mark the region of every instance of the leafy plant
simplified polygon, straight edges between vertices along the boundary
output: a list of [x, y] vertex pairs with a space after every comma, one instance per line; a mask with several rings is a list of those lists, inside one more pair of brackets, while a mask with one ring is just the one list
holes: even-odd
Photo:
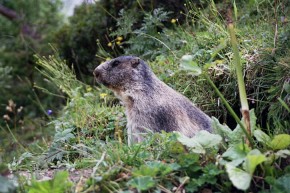
[[181, 134], [178, 135], [180, 135], [178, 139], [179, 142], [188, 147], [190, 147], [191, 151], [192, 151], [196, 153], [206, 153], [206, 149], [216, 147], [221, 143], [222, 139], [220, 135], [212, 134], [206, 131], [199, 131], [201, 132], [197, 132], [197, 133], [193, 138], [189, 138]]
[[44, 159], [47, 162], [55, 160], [70, 159], [74, 159], [79, 156], [86, 154], [91, 151], [84, 145], [84, 149], [79, 147], [83, 143], [87, 143], [86, 140], [90, 138], [105, 139], [108, 137], [115, 138], [121, 141], [125, 138], [124, 137], [121, 130], [125, 127], [125, 118], [121, 107], [116, 105], [109, 107], [110, 96], [106, 93], [102, 93], [102, 89], [95, 90], [90, 86], [78, 81], [73, 71], [57, 56], [51, 56], [48, 58], [41, 58], [36, 55], [38, 63], [42, 68], [38, 70], [50, 80], [56, 84], [68, 97], [67, 105], [63, 110], [62, 116], [53, 121], [49, 124], [54, 126], [56, 132], [53, 140], [48, 152]]
[[289, 184], [290, 176], [289, 172], [284, 175], [276, 179], [272, 177], [268, 177], [265, 179], [271, 186], [271, 191], [273, 192], [277, 192], [281, 193], [286, 191], [286, 193], [289, 189]]
[[6, 178], [1, 175], [0, 176], [0, 184], [1, 182], [0, 191], [2, 193], [6, 193], [15, 192], [16, 188], [17, 188], [10, 180]]
[[12, 85], [7, 85], [7, 81], [11, 81], [9, 80], [13, 77], [11, 76], [12, 68], [11, 66], [3, 66], [3, 65], [0, 61], [0, 86], [3, 88], [7, 87], [6, 88], [11, 86]]
[[[244, 190], [249, 189], [255, 171], [257, 166], [271, 160], [267, 159], [266, 154], [261, 153], [258, 149], [252, 149], [254, 144], [251, 135], [252, 131], [256, 128], [255, 123], [256, 119], [254, 114], [250, 122], [250, 114], [248, 111], [248, 104], [245, 89], [245, 85], [242, 76], [242, 69], [240, 65], [239, 52], [238, 53], [237, 43], [233, 29], [233, 25], [230, 23], [228, 26], [235, 57], [237, 74], [241, 100], [243, 109], [244, 109], [242, 122], [240, 122], [223, 96], [206, 73], [205, 75], [207, 79], [222, 99], [222, 101], [237, 121], [239, 127], [232, 131], [227, 127], [222, 125], [214, 118], [215, 126], [221, 130], [220, 131], [228, 133], [224, 136], [232, 140], [236, 137], [241, 138], [243, 133], [247, 136], [247, 143], [239, 143], [236, 141], [222, 155], [223, 159], [219, 162], [224, 165], [230, 180], [237, 189]], [[263, 142], [275, 150], [286, 148], [290, 145], [289, 135], [285, 134], [276, 135], [270, 143], [270, 137], [260, 131], [255, 133], [259, 141]], [[193, 56], [185, 56], [181, 59], [182, 68], [196, 75], [200, 75], [202, 71], [195, 61]], [[189, 147], [198, 147], [200, 150], [203, 146], [199, 144], [197, 139], [181, 139], [182, 142]], [[287, 155], [289, 150], [284, 150]], [[198, 153], [204, 153], [201, 151], [195, 151]], [[240, 130], [244, 133], [237, 132]], [[250, 147], [246, 145], [250, 143]], [[281, 156], [285, 158], [285, 154]], [[288, 141], [285, 144], [284, 140]], [[229, 18], [230, 22], [231, 18]]]
[[148, 190], [156, 185], [156, 183], [152, 177], [148, 176], [138, 176], [140, 177], [136, 177], [132, 179], [128, 182], [128, 185], [132, 187], [137, 189], [139, 191], [143, 191]]
[[[64, 61], [59, 58], [57, 54], [53, 56], [49, 56], [48, 58], [37, 56], [35, 56], [37, 61], [37, 63], [43, 70], [38, 69], [38, 71], [55, 84], [60, 90], [66, 94], [71, 98], [73, 97], [73, 90], [77, 88], [77, 87], [84, 86], [84, 84], [76, 79], [76, 76], [64, 62]], [[44, 88], [39, 88], [42, 89]]]
[[65, 171], [61, 171], [61, 172], [56, 173], [54, 177], [50, 180], [40, 181], [32, 180], [31, 185], [26, 187], [28, 193], [40, 193], [38, 192], [48, 193], [52, 192], [59, 193], [70, 192], [70, 188], [72, 187], [72, 181], [71, 183], [68, 179], [69, 174]]
[[[163, 33], [163, 29], [165, 29], [164, 23], [169, 20], [170, 12], [166, 12], [163, 8], [153, 9], [152, 13], [145, 13], [142, 23], [139, 28], [135, 29], [133, 27], [136, 21], [136, 17], [135, 12], [131, 11], [125, 12], [123, 9], [120, 13], [120, 17], [117, 21], [117, 30], [111, 33], [111, 36], [128, 37], [128, 39], [122, 43], [124, 47], [125, 54], [130, 55], [134, 55], [139, 56], [146, 59], [154, 59], [156, 56], [164, 54], [171, 49], [164, 43], [169, 41], [168, 37]], [[154, 49], [159, 48], [156, 50]]]

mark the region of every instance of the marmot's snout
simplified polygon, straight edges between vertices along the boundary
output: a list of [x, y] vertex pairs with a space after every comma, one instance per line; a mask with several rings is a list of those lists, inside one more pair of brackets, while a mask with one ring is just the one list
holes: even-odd
[[96, 80], [97, 78], [97, 81], [100, 77], [101, 73], [99, 69], [97, 68], [96, 67], [93, 73], [93, 74]]
[[104, 67], [104, 65], [105, 65], [107, 64], [103, 63], [101, 64], [97, 67], [95, 69], [93, 73], [94, 76], [96, 81], [101, 84], [105, 84], [104, 79], [104, 75], [105, 77], [104, 73], [106, 73], [106, 71]]
[[137, 72], [138, 71], [137, 69], [141, 61], [138, 57], [128, 56], [123, 56], [104, 62], [97, 67], [95, 69], [93, 73], [94, 76], [97, 83], [102, 84], [107, 87], [116, 91], [124, 88], [127, 84], [130, 88], [133, 83], [138, 77], [133, 78], [135, 77], [134, 76], [139, 73], [134, 73], [133, 70]]

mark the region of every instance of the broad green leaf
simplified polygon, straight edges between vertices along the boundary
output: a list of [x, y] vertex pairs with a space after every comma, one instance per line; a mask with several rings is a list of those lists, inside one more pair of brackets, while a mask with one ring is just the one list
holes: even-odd
[[252, 175], [254, 173], [256, 166], [265, 161], [266, 161], [266, 159], [265, 155], [262, 154], [259, 150], [255, 149], [253, 150], [251, 150], [246, 157], [244, 164], [244, 167], [245, 171], [246, 171]]
[[203, 148], [209, 148], [217, 146], [222, 140], [222, 138], [220, 135], [216, 134], [212, 134], [204, 130], [201, 130], [203, 131], [199, 131], [193, 138], [188, 138], [188, 137], [184, 135], [179, 133], [178, 141], [182, 143], [184, 145], [188, 147], [192, 148], [193, 152], [198, 153], [205, 153], [205, 149]]
[[268, 146], [269, 146], [270, 142], [271, 142], [271, 138], [265, 133], [261, 130], [259, 129], [260, 130], [255, 130], [254, 133], [255, 138], [260, 142]]
[[49, 193], [53, 188], [51, 184], [51, 181], [53, 180], [48, 180], [44, 181], [39, 181], [41, 182], [36, 181], [32, 181], [31, 187], [29, 189], [28, 193], [36, 193], [40, 192], [45, 193]]
[[[226, 164], [229, 164], [236, 167], [237, 166], [238, 166], [245, 161], [245, 158], [237, 158], [239, 159], [235, 159], [229, 162], [226, 162]], [[225, 165], [224, 163], [223, 165]]]
[[233, 131], [226, 125], [221, 124], [217, 118], [213, 117], [212, 116], [213, 124], [214, 132], [220, 135], [224, 140], [226, 142], [230, 141], [230, 137], [231, 137]]
[[197, 192], [199, 188], [200, 184], [198, 184], [197, 180], [193, 178], [193, 179], [190, 180], [190, 181], [185, 187], [186, 192]]
[[180, 142], [184, 145], [190, 148], [193, 152], [198, 153], [204, 154], [205, 153], [205, 149], [194, 139], [193, 138], [189, 138], [186, 136], [180, 133], [179, 134], [179, 135], [177, 139]]
[[212, 185], [216, 184], [218, 177], [219, 179], [218, 175], [222, 173], [224, 173], [224, 171], [218, 168], [220, 167], [214, 164], [209, 164], [207, 165], [203, 168], [203, 173], [198, 179], [199, 181], [209, 184], [214, 184]]
[[[228, 135], [227, 137], [229, 140], [229, 144], [231, 145], [239, 143], [242, 143], [245, 137], [245, 133], [244, 132], [238, 123], [236, 127], [232, 132], [227, 131]], [[253, 108], [251, 111], [250, 109], [250, 118], [251, 132], [253, 133], [254, 129], [255, 131], [256, 123], [256, 119], [257, 119], [255, 115]], [[241, 122], [243, 123], [244, 121], [242, 118]]]
[[275, 178], [271, 176], [267, 176], [265, 179], [266, 182], [271, 185], [271, 192], [276, 193], [282, 193], [286, 192], [288, 193], [290, 189], [290, 174], [288, 174], [290, 173], [286, 174], [276, 179]]
[[141, 177], [136, 177], [132, 179], [128, 182], [128, 185], [134, 187], [132, 188], [136, 188], [140, 191], [144, 191], [149, 189], [155, 186], [155, 182], [153, 178], [149, 176], [139, 176]]
[[249, 151], [250, 153], [250, 148], [245, 144], [237, 144], [233, 146], [228, 149], [227, 150], [224, 154], [223, 152], [222, 158], [223, 157], [227, 158], [231, 160], [242, 159], [246, 157], [248, 153]]
[[290, 150], [286, 149], [282, 149], [284, 150], [280, 150], [275, 153], [275, 159], [277, 159], [281, 157], [283, 158], [287, 158], [287, 156], [290, 156]]
[[58, 171], [54, 177], [53, 182], [53, 188], [54, 186], [55, 190], [59, 190], [59, 192], [63, 192], [62, 191], [67, 189], [72, 186], [72, 182], [69, 181], [68, 176], [69, 178], [69, 173], [66, 171], [60, 171], [59, 173]]
[[186, 150], [185, 146], [178, 141], [174, 141], [176, 140], [172, 141], [171, 141], [168, 146], [168, 153], [171, 154], [182, 154], [186, 153], [187, 150]]
[[147, 165], [141, 165], [143, 166], [139, 166], [141, 167], [137, 169], [132, 172], [133, 176], [137, 176], [135, 177], [142, 176], [147, 176], [154, 177], [158, 174], [159, 170], [160, 169], [156, 167], [154, 168], [155, 167], [150, 167]]
[[180, 165], [176, 163], [172, 163], [170, 164], [164, 164], [165, 167], [162, 167], [160, 168], [161, 172], [161, 176], [164, 176], [172, 172], [173, 171], [175, 171], [179, 169], [180, 167]]
[[193, 165], [199, 166], [196, 169], [198, 170], [202, 168], [199, 165], [199, 155], [194, 153], [188, 153], [186, 154], [181, 154], [179, 155], [177, 160], [179, 165], [184, 168], [189, 168], [187, 167], [193, 168]]
[[2, 193], [6, 193], [15, 192], [15, 191], [17, 187], [8, 179], [0, 175], [0, 192]]
[[185, 70], [190, 72], [191, 74], [196, 75], [200, 75], [202, 71], [201, 69], [195, 61], [193, 61], [193, 56], [191, 55], [185, 55], [183, 56], [182, 57], [180, 63], [181, 68]]
[[285, 191], [289, 191], [290, 189], [290, 182], [289, 184], [290, 180], [290, 174], [285, 174], [285, 175], [280, 177], [280, 178], [277, 179], [277, 184], [281, 185], [284, 189]]
[[57, 132], [55, 135], [55, 142], [61, 141], [65, 142], [63, 141], [70, 141], [68, 140], [72, 139], [76, 137], [72, 134], [72, 130], [74, 129], [66, 129], [60, 132]]
[[290, 144], [290, 135], [286, 134], [280, 134], [273, 137], [275, 138], [270, 142], [270, 147], [275, 150], [278, 150], [287, 148]]
[[231, 181], [236, 188], [242, 190], [247, 190], [249, 188], [252, 176], [248, 173], [244, 171], [229, 164], [226, 165], [226, 170], [228, 174]]
[[171, 172], [180, 168], [180, 166], [176, 163], [167, 164], [160, 161], [151, 161], [153, 162], [148, 162], [147, 165], [148, 167], [153, 169], [157, 168], [159, 172], [160, 175], [163, 176]]
[[145, 165], [143, 165], [139, 168], [133, 171], [133, 176], [137, 176], [136, 177], [141, 176], [145, 176], [156, 177], [158, 174], [158, 176], [162, 176], [166, 175], [171, 172], [180, 168], [180, 165], [176, 164], [178, 163], [167, 164], [160, 161], [152, 161], [150, 162], [149, 162]]
[[229, 137], [230, 137], [230, 144], [235, 144], [242, 143], [244, 141], [245, 135], [242, 129], [239, 124], [238, 124]]
[[222, 137], [220, 135], [216, 134], [212, 134], [207, 131], [203, 130], [199, 131], [193, 138], [195, 140], [204, 148], [210, 148], [216, 146], [220, 143], [221, 143], [222, 139]]
[[69, 189], [72, 185], [72, 184], [68, 179], [69, 174], [68, 173], [67, 171], [61, 171], [56, 174], [53, 179], [44, 181], [32, 181], [31, 187], [29, 187], [29, 189], [28, 193], [40, 193], [38, 192], [47, 193], [52, 193], [50, 192], [58, 193], [62, 193]]

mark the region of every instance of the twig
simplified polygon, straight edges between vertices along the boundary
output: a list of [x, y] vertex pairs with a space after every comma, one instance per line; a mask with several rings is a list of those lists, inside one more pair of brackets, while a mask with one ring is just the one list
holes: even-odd
[[180, 190], [184, 185], [186, 183], [189, 181], [189, 177], [186, 177], [183, 181], [178, 187], [175, 191], [177, 193], [180, 191]]
[[93, 177], [95, 175], [96, 171], [101, 163], [102, 162], [103, 162], [105, 158], [106, 152], [104, 152], [101, 157], [100, 159], [95, 166], [94, 165], [93, 171], [91, 175]]
[[264, 177], [257, 176], [253, 175], [253, 179], [254, 178], [261, 180], [264, 180]]
[[173, 193], [171, 191], [162, 186], [162, 185], [159, 184], [157, 185], [163, 192], [168, 193]]
[[272, 51], [272, 55], [274, 55], [276, 48], [277, 41], [278, 35], [278, 23], [277, 8], [277, 0], [275, 0], [274, 4], [275, 4], [274, 8], [275, 22], [275, 27], [274, 42], [274, 47]]
[[16, 20], [20, 19], [19, 15], [15, 11], [3, 6], [3, 5], [0, 4], [0, 14], [6, 17], [7, 19], [12, 20]]

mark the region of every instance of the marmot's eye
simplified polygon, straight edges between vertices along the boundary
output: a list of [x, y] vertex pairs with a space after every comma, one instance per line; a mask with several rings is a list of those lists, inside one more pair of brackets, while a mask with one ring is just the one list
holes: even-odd
[[112, 67], [115, 67], [119, 65], [120, 63], [120, 61], [116, 60], [114, 61], [113, 61], [112, 65], [111, 63]]

